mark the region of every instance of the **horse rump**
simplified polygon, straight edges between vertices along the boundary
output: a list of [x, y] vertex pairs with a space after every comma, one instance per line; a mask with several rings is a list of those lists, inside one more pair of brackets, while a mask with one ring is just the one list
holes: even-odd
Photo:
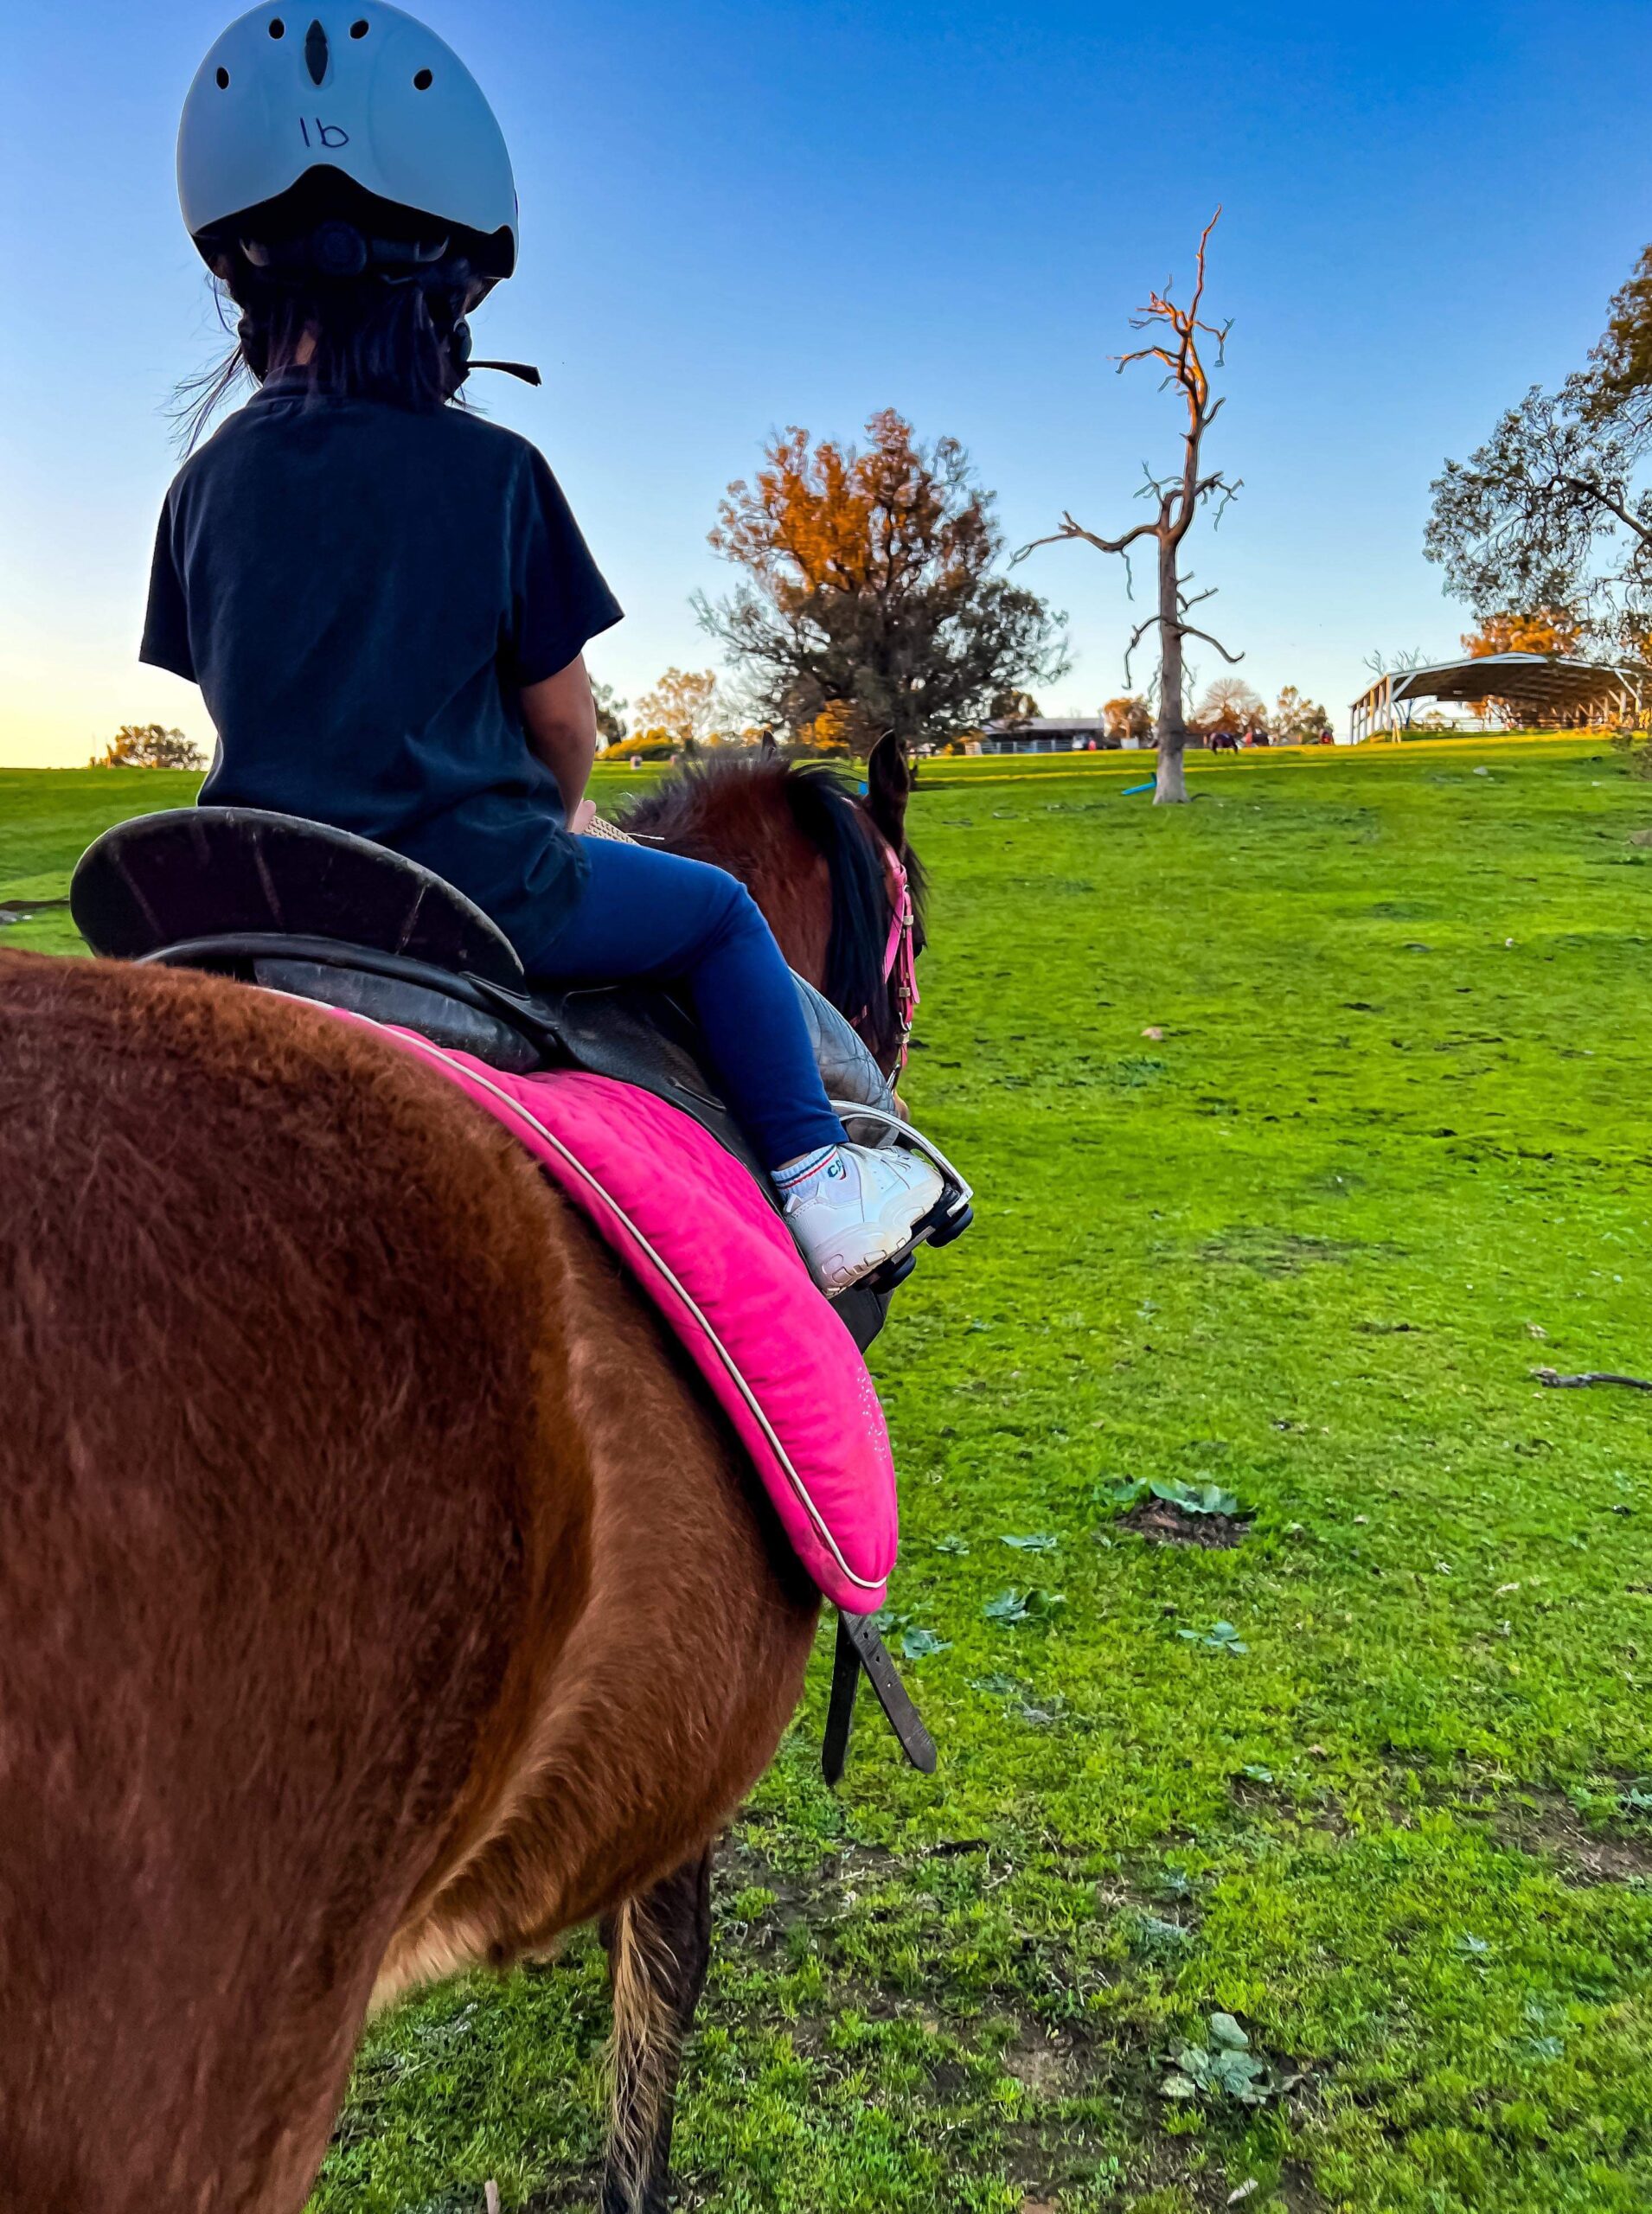
[[300, 2206], [319, 2160], [381, 1957], [400, 1919], [472, 1821], [477, 1747], [509, 1696], [513, 1649], [553, 1560], [564, 1614], [583, 1590], [586, 1501], [573, 1481], [526, 1505], [548, 1413], [534, 1326], [547, 1318], [546, 1254], [510, 1193], [518, 1163], [457, 1104], [416, 1092], [396, 1059], [323, 1015], [202, 976], [0, 957], [0, 1980], [6, 2011], [0, 2089], [0, 2200], [36, 2214]]

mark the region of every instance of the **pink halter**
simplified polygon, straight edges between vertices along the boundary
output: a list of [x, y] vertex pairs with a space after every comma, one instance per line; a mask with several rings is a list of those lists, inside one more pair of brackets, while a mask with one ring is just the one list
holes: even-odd
[[908, 873], [893, 846], [886, 843], [884, 856], [890, 895], [891, 921], [882, 965], [883, 980], [893, 986], [896, 1011], [900, 1027], [900, 1065], [904, 1068], [908, 1057], [908, 1046], [920, 996], [916, 976], [915, 912]]

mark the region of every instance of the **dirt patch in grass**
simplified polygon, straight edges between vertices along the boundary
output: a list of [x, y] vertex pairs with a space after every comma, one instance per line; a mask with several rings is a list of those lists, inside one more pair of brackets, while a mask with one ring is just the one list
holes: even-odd
[[1531, 1808], [1504, 1808], [1496, 1826], [1501, 1837], [1525, 1852], [1553, 1859], [1568, 1883], [1580, 1886], [1652, 1879], [1652, 1835], [1598, 1831], [1588, 1827], [1568, 1802], [1556, 1797]]
[[[1019, 2214], [1060, 2214], [1075, 2200], [1089, 2207], [1101, 2193], [1106, 2204], [1122, 2203], [1125, 2189], [1141, 2180], [1149, 2164], [1165, 2166], [1181, 2183], [1187, 2160], [1181, 2148], [1163, 2140], [1154, 2124], [1152, 2082], [1145, 2064], [1120, 2070], [1120, 2054], [1097, 2050], [1083, 2034], [1064, 2030], [1052, 2036], [1035, 2022], [1024, 2019], [1002, 2056], [1002, 2066], [1028, 2094], [1028, 2108], [1005, 2126], [1002, 2142], [1005, 2181], [1021, 2195]], [[1126, 2112], [1130, 2119], [1128, 2133], [1121, 2137], [1116, 2124]]]
[[1002, 2061], [1006, 2072], [1044, 2099], [1060, 2100], [1087, 2096], [1096, 2087], [1096, 2068], [1089, 2044], [1067, 2034], [1049, 2035], [1037, 2022], [1027, 2022], [1006, 2051]]
[[1273, 2203], [1285, 2210], [1285, 2214], [1325, 2214], [1325, 2203], [1313, 2186], [1305, 2172], [1295, 2163], [1287, 2162], [1282, 2170], [1277, 2196]]
[[1170, 1502], [1149, 1495], [1117, 1518], [1116, 1527], [1137, 1533], [1152, 1543], [1184, 1545], [1207, 1549], [1226, 1549], [1239, 1545], [1251, 1526], [1246, 1519], [1220, 1513], [1188, 1513]]
[[[1219, 2157], [1200, 2166], [1194, 2156], [1198, 2140], [1160, 2137], [1147, 2150], [1147, 2158], [1136, 2160], [1130, 2179], [1130, 2191], [1144, 2194], [1129, 2198], [1129, 2205], [1149, 2207], [1155, 2214], [1180, 2214], [1182, 2207], [1192, 2207], [1199, 2214], [1225, 2214], [1230, 2187], [1224, 2166]], [[1257, 2214], [1277, 2214], [1281, 2202], [1276, 2194], [1262, 2189], [1241, 2203]]]
[[1197, 1250], [1196, 1258], [1209, 1265], [1242, 1265], [1264, 1277], [1284, 1277], [1299, 1274], [1310, 1266], [1344, 1263], [1367, 1250], [1359, 1243], [1258, 1229], [1241, 1228], [1209, 1240]]

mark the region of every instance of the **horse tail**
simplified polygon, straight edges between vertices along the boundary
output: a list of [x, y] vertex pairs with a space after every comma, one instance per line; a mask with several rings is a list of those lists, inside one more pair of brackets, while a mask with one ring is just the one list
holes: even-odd
[[830, 768], [813, 766], [791, 769], [784, 787], [798, 830], [827, 861], [831, 889], [831, 924], [826, 957], [825, 995], [858, 1027], [874, 1053], [888, 1052], [898, 1043], [896, 1020], [885, 983], [884, 965], [890, 910], [881, 841], [844, 780]]
[[601, 2200], [602, 2214], [651, 2214], [664, 2205], [674, 2102], [683, 2046], [709, 1968], [712, 1850], [708, 1846], [647, 1891], [625, 1901], [603, 1923], [602, 1936], [609, 1957], [613, 2021], [607, 2060], [610, 2121]]
[[656, 1966], [662, 1940], [637, 1899], [624, 1901], [612, 1916], [607, 1929], [612, 1998], [612, 2031], [606, 2063], [610, 2123], [604, 2194], [605, 2214], [633, 2214], [643, 2206], [655, 2140], [670, 2096], [675, 2073], [671, 2012]]

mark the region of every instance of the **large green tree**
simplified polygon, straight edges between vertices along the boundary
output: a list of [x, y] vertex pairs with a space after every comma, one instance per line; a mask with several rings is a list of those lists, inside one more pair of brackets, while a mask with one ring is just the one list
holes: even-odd
[[1032, 681], [1053, 681], [1067, 668], [1061, 624], [1041, 599], [996, 572], [1003, 541], [993, 515], [993, 496], [979, 485], [963, 445], [948, 437], [924, 445], [899, 413], [886, 409], [869, 419], [865, 446], [819, 441], [796, 426], [771, 440], [754, 480], [730, 485], [709, 543], [745, 573], [730, 598], [695, 602], [703, 626], [722, 643], [755, 719], [804, 735], [826, 725], [860, 750], [889, 731], [907, 743], [943, 740], [985, 720], [999, 695]]
[[1467, 602], [1482, 624], [1563, 609], [1592, 641], [1639, 651], [1645, 639], [1652, 584], [1652, 246], [1610, 304], [1606, 330], [1585, 365], [1553, 390], [1534, 387], [1501, 417], [1486, 442], [1463, 462], [1449, 459], [1434, 484], [1425, 551], [1444, 569], [1447, 589]]

